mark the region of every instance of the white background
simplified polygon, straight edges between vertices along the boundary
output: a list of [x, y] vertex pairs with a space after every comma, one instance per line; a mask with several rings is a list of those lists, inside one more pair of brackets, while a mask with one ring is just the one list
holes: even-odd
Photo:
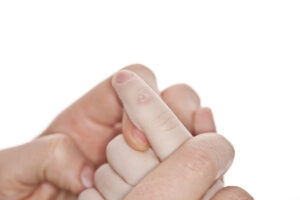
[[227, 184], [243, 186], [257, 199], [300, 199], [299, 180], [300, 154], [300, 94], [300, 5], [299, 0], [257, 0], [245, 1], [241, 0], [179, 1], [79, 1], [75, 0], [29, 1], [0, 0], [0, 148], [16, 145], [30, 140], [41, 132], [59, 112], [99, 82], [123, 66], [133, 63], [142, 63], [153, 69], [156, 74], [161, 89], [178, 82], [186, 82], [196, 89], [201, 96], [203, 106], [211, 106], [215, 115], [218, 131], [226, 136], [236, 147], [236, 159], [226, 178]]

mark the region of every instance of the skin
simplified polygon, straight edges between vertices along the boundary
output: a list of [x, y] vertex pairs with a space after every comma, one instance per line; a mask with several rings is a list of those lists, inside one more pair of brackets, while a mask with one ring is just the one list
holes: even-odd
[[[107, 151], [108, 164], [102, 165], [97, 171], [95, 177], [96, 188], [98, 189], [99, 193], [94, 189], [90, 189], [83, 192], [79, 198], [81, 200], [88, 199], [91, 193], [96, 196], [90, 200], [115, 199], [198, 199], [200, 198], [208, 199], [223, 187], [222, 181], [219, 180], [229, 167], [233, 159], [234, 151], [230, 143], [222, 136], [215, 134], [203, 134], [193, 137], [187, 128], [180, 122], [176, 116], [154, 91], [141, 79], [135, 74], [125, 70], [118, 73], [113, 80], [113, 85], [117, 92], [133, 125], [146, 134], [152, 148], [145, 152], [139, 152], [132, 149], [125, 141], [124, 137], [120, 135], [116, 137], [108, 144]], [[195, 127], [191, 130], [202, 131], [210, 130], [215, 131], [212, 114], [208, 108], [197, 112], [195, 116]], [[201, 121], [205, 122], [202, 126], [197, 123]], [[244, 195], [246, 199], [253, 199], [249, 196]]]
[[[111, 84], [112, 75], [95, 87], [65, 110], [55, 119], [43, 133], [43, 134], [32, 142], [10, 149], [1, 151], [1, 158], [0, 174], [1, 178], [0, 189], [0, 199], [42, 199], [70, 199], [76, 199], [76, 195], [85, 188], [91, 186], [93, 183], [94, 166], [98, 166], [105, 161], [105, 149], [108, 143], [113, 137], [121, 132], [121, 121], [123, 113], [123, 108]], [[147, 68], [137, 64], [126, 67], [127, 70], [133, 71], [141, 77], [152, 87], [156, 87], [154, 74]], [[24, 150], [32, 147], [35, 150], [25, 155]], [[56, 175], [44, 172], [57, 171]], [[138, 148], [138, 146], [132, 143], [133, 148]], [[136, 139], [129, 136], [129, 141]], [[63, 170], [68, 168], [77, 169], [75, 170]], [[32, 174], [29, 176], [23, 176], [23, 174]], [[78, 155], [81, 155], [81, 159], [77, 159]], [[68, 163], [73, 163], [71, 168]], [[58, 168], [60, 168], [61, 173], [58, 173]], [[52, 135], [56, 137], [44, 137]], [[41, 143], [46, 145], [36, 145]], [[20, 160], [21, 154], [23, 159]], [[54, 152], [62, 152], [59, 154]], [[15, 171], [19, 171], [16, 175]]]
[[[124, 114], [122, 104], [112, 85], [112, 76], [111, 76], [95, 87], [65, 110], [54, 120], [44, 132], [41, 136], [57, 133], [63, 133], [71, 137], [80, 149], [95, 165], [99, 165], [105, 162], [105, 148], [109, 141], [123, 130], [130, 125], [130, 121], [125, 119], [124, 118], [122, 127], [122, 118]], [[173, 109], [179, 119], [183, 121], [185, 126], [192, 131], [192, 126], [189, 125], [192, 120], [193, 112], [197, 110], [200, 106], [200, 101], [198, 95], [187, 85], [180, 84], [167, 89], [162, 92], [162, 99], [167, 102], [171, 109]], [[149, 69], [141, 65], [136, 64], [123, 68], [133, 72], [140, 76], [146, 83], [158, 93], [155, 76]], [[124, 133], [126, 140], [134, 149], [141, 150], [145, 150], [150, 146], [142, 147], [138, 144], [137, 137], [130, 135], [132, 131], [124, 131]], [[187, 115], [182, 110], [178, 110], [178, 104], [191, 107], [192, 112]], [[185, 101], [180, 102], [173, 100], [174, 95], [176, 92], [178, 96], [186, 96]], [[191, 105], [191, 101], [197, 102]]]
[[[75, 194], [92, 185], [87, 182], [82, 180], [90, 179], [93, 175], [93, 170], [89, 162], [78, 149], [72, 140], [67, 136], [63, 134], [51, 134], [53, 135], [43, 137], [26, 144], [0, 151], [0, 159], [1, 163], [0, 168], [0, 174], [1, 178], [0, 185], [0, 199], [11, 200], [26, 199], [24, 200], [45, 199], [60, 199], [64, 196], [69, 196], [69, 199], [74, 199], [76, 195], [71, 195], [71, 193]], [[57, 187], [62, 191], [59, 195], [57, 191]]]
[[[105, 162], [105, 149], [109, 141], [116, 135], [126, 126], [130, 126], [130, 121], [123, 120], [125, 125], [122, 126], [123, 107], [118, 97], [111, 84], [112, 76], [98, 85], [93, 89], [60, 114], [43, 133], [42, 136], [30, 143], [2, 151], [0, 154], [0, 160], [3, 161], [0, 168], [1, 181], [0, 192], [0, 199], [76, 199], [76, 194], [92, 184], [93, 170], [93, 166], [97, 166]], [[126, 68], [138, 74], [150, 87], [155, 88], [156, 84], [154, 75], [150, 70], [140, 65], [133, 65]], [[185, 119], [187, 115], [177, 111], [176, 102], [173, 106], [171, 97], [169, 106], [175, 113], [179, 113], [178, 118], [183, 121], [184, 125], [188, 130], [193, 131], [189, 125], [193, 115], [197, 113], [200, 105], [196, 106], [191, 115], [188, 115], [189, 119]], [[126, 140], [130, 146], [138, 150], [145, 151], [150, 147], [146, 145], [142, 147], [137, 144], [137, 137], [131, 136], [129, 131], [123, 135], [127, 135]], [[167, 98], [162, 97], [167, 103], [168, 97], [168, 89], [161, 94], [166, 93]], [[197, 96], [191, 91], [190, 98]]]

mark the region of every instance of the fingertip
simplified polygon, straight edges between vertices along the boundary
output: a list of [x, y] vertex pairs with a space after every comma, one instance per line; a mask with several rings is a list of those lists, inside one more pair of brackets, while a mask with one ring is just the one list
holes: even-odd
[[194, 118], [193, 122], [195, 134], [197, 135], [203, 133], [212, 132], [216, 132], [216, 127], [212, 111], [211, 110], [209, 107], [201, 107], [196, 110], [194, 114]]
[[134, 81], [134, 80], [139, 77], [133, 72], [128, 70], [121, 70], [117, 72], [112, 76], [112, 78], [111, 83], [118, 97], [123, 105], [124, 107], [124, 99], [130, 95], [132, 95], [128, 92], [131, 87], [136, 84]]
[[123, 70], [119, 71], [114, 75], [113, 80], [114, 83], [119, 83], [117, 84], [123, 83], [130, 79], [133, 75], [133, 73], [127, 70]]

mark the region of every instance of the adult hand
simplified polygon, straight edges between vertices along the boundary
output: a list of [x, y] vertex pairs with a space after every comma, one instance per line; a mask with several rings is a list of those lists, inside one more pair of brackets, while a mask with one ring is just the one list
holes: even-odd
[[[113, 82], [117, 92], [130, 118], [136, 127], [145, 132], [156, 156], [150, 152], [143, 154], [139, 154], [129, 149], [124, 143], [121, 137], [118, 136], [109, 143], [107, 151], [107, 156], [109, 164], [104, 165], [98, 169], [95, 178], [97, 187], [105, 199], [123, 199], [125, 194], [126, 199], [193, 199], [208, 198], [206, 194], [209, 189], [213, 187], [218, 180], [227, 170], [232, 162], [234, 153], [233, 148], [229, 142], [222, 136], [215, 134], [202, 134], [194, 138], [163, 102], [160, 97], [137, 76], [133, 73], [128, 71], [121, 71], [116, 76]], [[241, 189], [236, 187], [230, 187], [221, 190], [215, 195], [214, 199], [222, 198], [223, 199], [252, 199], [251, 196]], [[96, 190], [90, 189], [81, 194], [80, 199], [98, 200], [103, 199]], [[152, 168], [157, 167], [153, 170], [140, 182], [137, 182]], [[163, 162], [157, 166], [159, 160]], [[126, 195], [130, 190], [130, 194]]]
[[71, 194], [77, 194], [84, 189], [92, 186], [91, 178], [93, 177], [93, 168], [91, 164], [77, 148], [70, 137], [62, 134], [52, 134], [52, 135], [39, 138], [29, 143], [12, 148], [0, 151], [0, 200], [28, 200], [41, 199], [45, 200], [56, 199], [76, 199], [76, 196]]
[[[42, 134], [46, 135], [59, 132], [71, 136], [82, 152], [97, 166], [105, 162], [105, 149], [109, 141], [118, 134], [122, 132], [121, 130], [123, 127], [123, 134], [130, 146], [137, 150], [146, 151], [148, 147], [143, 138], [135, 135], [136, 131], [131, 131], [134, 127], [123, 111], [122, 105], [115, 91], [112, 86], [112, 76], [98, 85], [60, 114]], [[203, 131], [208, 128], [214, 128], [214, 123], [211, 115], [207, 115], [200, 106], [200, 99], [193, 89], [184, 84], [179, 84], [168, 88], [160, 93], [162, 98], [182, 122], [190, 132], [195, 133], [193, 123], [194, 119], [202, 119], [203, 123], [199, 124], [199, 128]], [[125, 69], [134, 72], [139, 76], [155, 91], [159, 93], [156, 83], [156, 79], [152, 71], [142, 65], [137, 64], [126, 67]], [[123, 114], [123, 125], [121, 123]]]
[[[137, 140], [133, 132], [128, 130], [135, 128], [129, 120], [123, 117], [123, 126], [121, 126], [121, 121], [123, 113], [123, 109], [116, 94], [111, 85], [111, 77], [100, 84], [58, 116], [39, 138], [32, 142], [21, 146], [1, 151], [0, 159], [2, 164], [0, 169], [1, 183], [0, 199], [46, 199], [50, 198], [61, 199], [71, 199], [75, 198], [74, 194], [91, 185], [92, 181], [92, 165], [100, 165], [105, 159], [105, 148], [108, 142], [117, 134], [121, 132], [120, 127], [124, 129], [123, 131], [128, 143], [135, 149], [145, 151], [148, 147], [144, 141]], [[192, 122], [194, 118], [205, 118], [207, 123], [202, 123], [204, 128], [214, 126], [213, 121], [207, 116], [203, 115], [199, 103], [199, 99], [197, 95], [190, 87], [181, 84], [169, 88], [161, 93], [162, 97], [173, 110], [188, 129], [193, 132]], [[126, 68], [139, 74], [151, 87], [157, 91], [154, 75], [150, 70], [140, 65], [133, 65]]]
[[[144, 199], [176, 199], [181, 200], [202, 198], [213, 184], [227, 171], [231, 164], [234, 156], [234, 150], [232, 146], [224, 137], [217, 134], [201, 134], [193, 138], [189, 132], [166, 105], [162, 101], [140, 78], [133, 73], [128, 71], [122, 71], [117, 74], [113, 82], [116, 90], [130, 118], [135, 125], [144, 131], [151, 144], [154, 151], [158, 157], [163, 162], [153, 170], [136, 186], [131, 191], [126, 197], [125, 200]], [[234, 187], [220, 190], [212, 199], [253, 199], [250, 195], [242, 189]]]

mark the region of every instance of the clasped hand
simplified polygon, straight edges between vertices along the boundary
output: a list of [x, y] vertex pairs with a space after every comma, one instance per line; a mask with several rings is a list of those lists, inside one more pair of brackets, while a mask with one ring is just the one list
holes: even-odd
[[80, 200], [111, 200], [124, 199], [128, 200], [143, 199], [175, 199], [182, 200], [193, 199], [216, 200], [253, 199], [248, 193], [239, 187], [223, 187], [223, 176], [229, 168], [233, 160], [234, 150], [231, 144], [222, 136], [216, 133], [215, 127], [211, 111], [207, 108], [201, 107], [199, 97], [189, 86], [180, 84], [171, 87], [159, 94], [153, 73], [142, 65], [132, 65], [120, 71], [97, 86], [59, 115], [44, 132], [41, 136], [29, 143], [16, 147], [0, 151], [0, 199], [11, 200], [28, 199], [77, 199], [78, 195]]

